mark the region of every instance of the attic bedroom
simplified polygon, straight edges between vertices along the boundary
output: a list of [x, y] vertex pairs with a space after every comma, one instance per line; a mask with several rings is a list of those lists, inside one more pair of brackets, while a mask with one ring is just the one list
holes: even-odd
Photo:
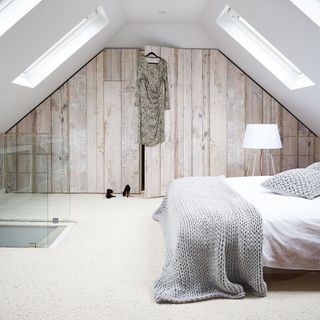
[[55, 0], [0, 0], [0, 273], [0, 319], [115, 319], [253, 319], [320, 319], [320, 121], [319, 68], [320, 4], [318, 0], [249, 1], [193, 0], [150, 1], [144, 0]]

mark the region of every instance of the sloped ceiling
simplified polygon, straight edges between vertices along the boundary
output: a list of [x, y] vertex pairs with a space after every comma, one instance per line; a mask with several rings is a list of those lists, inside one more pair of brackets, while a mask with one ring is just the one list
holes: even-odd
[[[230, 0], [227, 2], [223, 0], [209, 1], [203, 17], [201, 24], [210, 37], [215, 41], [216, 46], [250, 76], [287, 108], [292, 113], [300, 120], [319, 136], [320, 134], [320, 58], [320, 28], [316, 25], [296, 7], [288, 0], [270, 0], [266, 1], [244, 0]], [[315, 86], [291, 91], [285, 86], [267, 70], [245, 50], [220, 28], [214, 21], [227, 3], [232, 7], [264, 36], [270, 42], [291, 61], [316, 84]]]
[[[195, 48], [218, 48], [284, 105], [313, 131], [320, 136], [320, 41], [320, 29], [288, 0], [270, 0], [266, 1], [242, 0], [156, 0], [54, 0], [56, 1], [44, 0], [4, 35], [0, 39], [0, 132], [4, 132], [32, 109], [96, 54], [105, 47], [142, 47], [147, 44]], [[218, 26], [214, 21], [226, 4], [230, 5], [315, 82], [317, 86], [292, 91], [288, 89]], [[103, 6], [110, 20], [109, 25], [34, 89], [17, 86], [10, 83], [36, 59], [99, 5]]]
[[[69, 78], [75, 72], [106, 46], [108, 42], [124, 25], [124, 20], [121, 8], [118, 0], [88, 0], [84, 1], [70, 0], [42, 0], [38, 5], [0, 38], [0, 132], [6, 131]], [[110, 20], [108, 26], [95, 36], [55, 71], [34, 89], [19, 86], [11, 83], [22, 72], [91, 12], [100, 5], [103, 6]]]

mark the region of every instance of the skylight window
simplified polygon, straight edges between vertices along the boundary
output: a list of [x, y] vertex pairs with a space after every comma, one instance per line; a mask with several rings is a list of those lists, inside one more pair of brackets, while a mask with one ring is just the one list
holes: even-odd
[[24, 16], [30, 11], [39, 3], [43, 0], [0, 0], [0, 37], [6, 32]]
[[20, 75], [12, 83], [32, 88], [35, 87], [64, 62], [108, 24], [109, 21], [102, 7], [98, 7], [97, 9], [84, 19], [75, 27], [61, 39], [39, 58]]
[[320, 27], [320, 1], [318, 0], [289, 0], [297, 7], [306, 15], [316, 24]]
[[253, 56], [291, 90], [312, 86], [315, 84], [305, 75], [290, 61], [243, 18], [228, 5], [227, 5], [216, 20], [216, 23]]

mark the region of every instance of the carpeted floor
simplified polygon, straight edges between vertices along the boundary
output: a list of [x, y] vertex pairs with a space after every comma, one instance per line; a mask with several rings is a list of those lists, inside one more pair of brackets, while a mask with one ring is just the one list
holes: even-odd
[[248, 319], [320, 320], [320, 273], [267, 275], [268, 296], [264, 298], [249, 296], [242, 300], [226, 300], [220, 299], [188, 304], [176, 305], [167, 304], [157, 305], [153, 299], [153, 282], [160, 273], [164, 257], [164, 244], [160, 225], [151, 219], [152, 212], [159, 204], [161, 199], [146, 200], [138, 197], [123, 198], [119, 196], [108, 200], [101, 195], [73, 195], [71, 199], [72, 209], [72, 219], [78, 222], [59, 246], [54, 249], [0, 249], [0, 320], [101, 320], [187, 320], [191, 319], [202, 320]]

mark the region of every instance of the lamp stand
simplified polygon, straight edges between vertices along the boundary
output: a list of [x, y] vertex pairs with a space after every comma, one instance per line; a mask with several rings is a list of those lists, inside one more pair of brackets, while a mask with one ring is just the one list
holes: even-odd
[[[266, 175], [275, 175], [275, 169], [273, 157], [271, 153], [262, 149], [261, 149], [259, 157], [259, 171], [261, 176]], [[257, 154], [253, 153], [250, 155], [248, 167], [246, 171], [246, 175], [247, 177], [250, 173], [251, 170], [251, 175], [254, 176], [255, 174], [256, 168]], [[266, 168], [264, 168], [263, 163], [264, 161], [266, 164]]]
[[256, 163], [257, 154], [255, 153], [251, 153], [249, 160], [249, 162], [246, 172], [246, 176], [249, 176], [250, 170], [252, 166], [252, 168], [251, 176], [254, 176], [255, 173]]
[[[260, 175], [275, 175], [275, 169], [273, 157], [270, 151], [264, 151], [263, 148], [260, 152]], [[263, 165], [263, 160], [265, 160], [266, 166], [266, 170], [264, 170]]]

